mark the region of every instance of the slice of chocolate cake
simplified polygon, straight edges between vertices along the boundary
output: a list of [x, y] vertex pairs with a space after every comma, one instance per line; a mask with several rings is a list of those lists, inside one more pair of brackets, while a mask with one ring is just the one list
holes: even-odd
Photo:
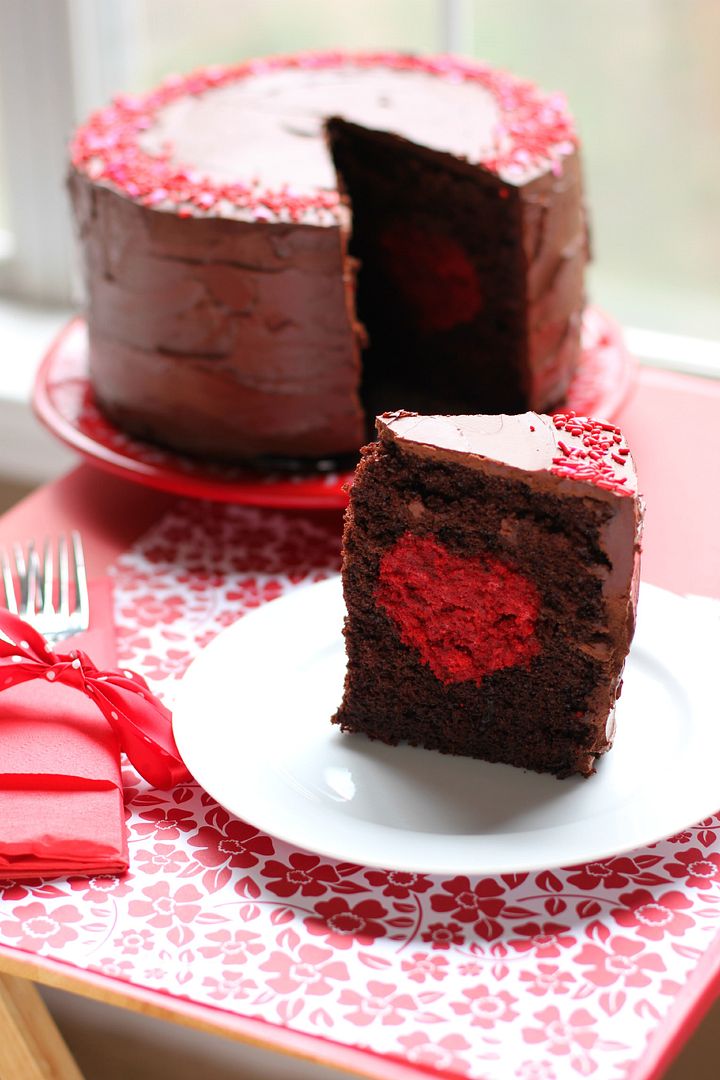
[[631, 455], [619, 429], [606, 422], [570, 415], [428, 416], [395, 411], [378, 417], [379, 441], [365, 448], [352, 488], [344, 535], [343, 582], [348, 614], [345, 626], [348, 666], [343, 704], [333, 719], [342, 728], [393, 744], [401, 742], [557, 774], [593, 773], [595, 759], [612, 746], [615, 704], [635, 622], [642, 512]]

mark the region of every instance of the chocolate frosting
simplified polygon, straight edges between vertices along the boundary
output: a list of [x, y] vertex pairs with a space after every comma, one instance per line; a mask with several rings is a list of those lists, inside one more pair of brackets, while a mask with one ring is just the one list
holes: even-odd
[[388, 131], [417, 144], [478, 164], [491, 152], [502, 109], [494, 96], [482, 85], [470, 82], [451, 82], [422, 71], [405, 71], [384, 67], [361, 68], [343, 65], [325, 69], [271, 71], [233, 82], [202, 95], [184, 95], [159, 111], [150, 127], [139, 137], [140, 146], [154, 157], [170, 146], [170, 163], [188, 164], [218, 185], [253, 176], [261, 188], [279, 190], [289, 182], [296, 191], [334, 190], [338, 181], [325, 143], [324, 121], [329, 113], [375, 131]]
[[[376, 427], [382, 440], [396, 442], [402, 450], [423, 457], [446, 461], [504, 476], [526, 479], [525, 473], [532, 473], [534, 485], [566, 495], [586, 497], [590, 494], [606, 500], [611, 493], [594, 487], [590, 481], [572, 479], [566, 484], [567, 477], [557, 475], [556, 468], [560, 453], [560, 443], [581, 450], [584, 446], [582, 436], [559, 430], [552, 417], [532, 412], [515, 415], [500, 414], [459, 416], [423, 415], [406, 411], [383, 413], [376, 418]], [[623, 439], [618, 445], [626, 454], [618, 461], [612, 461], [612, 466], [618, 478], [624, 478], [624, 488], [629, 496], [637, 490], [637, 475], [632, 457]]]
[[269, 454], [312, 457], [354, 451], [364, 439], [365, 425], [358, 394], [360, 325], [355, 321], [343, 230], [198, 218], [182, 219], [175, 214], [150, 210], [74, 172], [69, 182], [84, 251], [89, 311], [91, 374], [97, 399], [111, 418], [130, 432], [192, 453], [230, 459], [250, 458]]

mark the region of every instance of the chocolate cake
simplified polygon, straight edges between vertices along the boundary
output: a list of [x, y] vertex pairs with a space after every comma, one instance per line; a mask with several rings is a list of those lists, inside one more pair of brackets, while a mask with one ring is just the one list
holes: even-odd
[[379, 441], [363, 448], [346, 517], [342, 574], [347, 610], [345, 629], [348, 663], [344, 699], [334, 719], [344, 731], [361, 732], [392, 745], [403, 741], [448, 753], [468, 755], [562, 776], [593, 773], [595, 759], [613, 745], [615, 704], [634, 628], [642, 512], [631, 455], [619, 430], [611, 424], [566, 413], [554, 415], [437, 416], [395, 411], [378, 417]]
[[435, 412], [547, 409], [562, 400], [578, 359], [587, 244], [576, 133], [563, 99], [487, 66], [445, 57], [331, 53], [278, 58], [174, 77], [143, 97], [122, 96], [90, 118], [74, 137], [69, 183], [84, 258], [92, 381], [98, 402], [112, 420], [130, 432], [180, 450], [223, 459], [334, 456], [357, 450], [367, 434], [365, 418], [387, 408], [408, 407]]

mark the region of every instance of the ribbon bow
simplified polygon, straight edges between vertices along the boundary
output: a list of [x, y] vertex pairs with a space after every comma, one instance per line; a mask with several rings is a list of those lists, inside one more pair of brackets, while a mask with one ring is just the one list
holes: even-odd
[[83, 651], [73, 650], [66, 654], [55, 653], [40, 634], [17, 616], [0, 610], [0, 692], [12, 686], [38, 678], [67, 685], [82, 691], [95, 703], [112, 728], [120, 747], [140, 774], [155, 787], [167, 789], [191, 778], [179, 754], [172, 732], [170, 712], [152, 692], [142, 677], [130, 671], [100, 671]]

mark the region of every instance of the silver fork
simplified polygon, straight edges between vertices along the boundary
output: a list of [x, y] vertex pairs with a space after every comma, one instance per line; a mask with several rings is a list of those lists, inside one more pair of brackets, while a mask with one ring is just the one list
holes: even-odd
[[[54, 560], [52, 542], [46, 538], [43, 546], [42, 561], [36, 544], [31, 540], [25, 552], [20, 544], [14, 544], [12, 562], [7, 551], [0, 548], [0, 575], [2, 586], [0, 593], [0, 607], [4, 589], [4, 606], [11, 612], [18, 615], [33, 626], [51, 644], [87, 629], [89, 625], [89, 602], [86, 571], [82, 543], [78, 531], [72, 531], [69, 540], [62, 534], [57, 540], [57, 564]], [[15, 576], [19, 586], [19, 600], [15, 586]]]

